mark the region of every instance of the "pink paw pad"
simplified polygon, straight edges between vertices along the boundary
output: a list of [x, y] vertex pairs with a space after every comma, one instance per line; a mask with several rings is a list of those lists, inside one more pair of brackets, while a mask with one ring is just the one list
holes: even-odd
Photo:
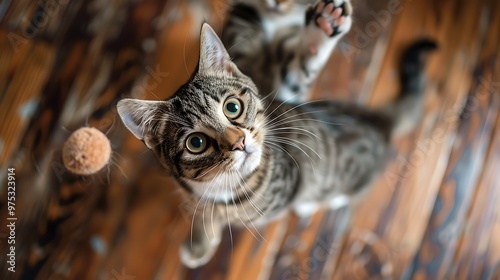
[[329, 2], [321, 1], [314, 9], [314, 14], [313, 18], [316, 25], [328, 36], [334, 36], [339, 33], [337, 29], [345, 22], [347, 16], [348, 16], [350, 4], [347, 2], [336, 8], [333, 2], [327, 3]]

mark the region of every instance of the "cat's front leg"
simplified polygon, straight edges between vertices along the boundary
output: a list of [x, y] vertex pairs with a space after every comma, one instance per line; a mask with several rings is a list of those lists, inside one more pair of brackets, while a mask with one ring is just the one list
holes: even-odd
[[352, 23], [352, 15], [353, 9], [350, 1], [344, 0], [320, 0], [306, 11], [306, 27], [304, 30], [303, 44], [302, 48], [309, 60], [308, 66], [311, 72], [316, 72], [322, 69], [340, 38], [350, 30]]
[[213, 216], [211, 211], [207, 209], [204, 213], [195, 213], [192, 222], [192, 228], [181, 247], [180, 253], [180, 257], [183, 264], [190, 268], [197, 268], [209, 262], [218, 248], [221, 240], [223, 224], [217, 218]]
[[311, 92], [310, 88], [317, 78], [320, 72], [328, 60], [333, 50], [341, 37], [350, 30], [352, 23], [352, 7], [349, 1], [345, 0], [320, 0], [315, 5], [310, 7], [306, 12], [305, 26], [301, 27], [296, 36], [292, 34], [284, 32], [276, 39], [276, 56], [279, 57], [281, 52], [287, 54], [280, 57], [285, 57], [281, 62], [281, 71], [282, 81], [279, 89], [280, 99], [292, 102], [303, 102], [308, 100]]

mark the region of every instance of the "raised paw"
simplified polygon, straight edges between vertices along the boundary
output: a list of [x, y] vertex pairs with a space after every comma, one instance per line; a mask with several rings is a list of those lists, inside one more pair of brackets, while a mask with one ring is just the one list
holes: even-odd
[[350, 29], [351, 22], [352, 6], [349, 1], [331, 0], [320, 0], [314, 7], [310, 7], [306, 14], [306, 24], [310, 24], [313, 23], [324, 32], [327, 36], [332, 37], [345, 33]]

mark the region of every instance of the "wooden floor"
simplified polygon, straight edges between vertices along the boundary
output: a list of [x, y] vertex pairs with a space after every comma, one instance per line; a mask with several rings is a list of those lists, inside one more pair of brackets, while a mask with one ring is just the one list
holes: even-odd
[[[443, 0], [356, 0], [354, 28], [340, 44], [318, 82], [315, 92], [316, 98], [333, 98], [377, 106], [391, 100], [398, 91], [397, 59], [402, 49], [416, 39], [425, 36], [437, 39], [441, 48], [429, 59], [425, 115], [417, 131], [395, 144], [392, 160], [371, 191], [350, 214], [347, 210], [318, 213], [308, 220], [291, 215], [260, 230], [262, 237], [245, 229], [232, 229], [232, 239], [226, 230], [220, 249], [209, 265], [191, 271], [180, 264], [178, 256], [179, 245], [188, 233], [191, 220], [176, 185], [162, 170], [143, 144], [126, 131], [116, 115], [116, 101], [127, 96], [150, 99], [165, 99], [188, 78], [197, 63], [199, 24], [205, 19], [219, 31], [228, 5], [224, 0], [201, 1], [177, 0], [50, 1], [8, 0], [0, 2], [0, 179], [6, 187], [6, 169], [16, 167], [17, 196], [16, 273], [7, 272], [5, 259], [7, 228], [0, 226], [2, 279], [336, 279], [500, 279], [500, 53], [500, 2], [496, 0], [461, 1]], [[87, 124], [108, 133], [114, 151], [112, 164], [98, 175], [87, 177], [71, 175], [61, 164], [61, 145], [72, 131]], [[0, 221], [6, 221], [6, 188], [1, 187]]]

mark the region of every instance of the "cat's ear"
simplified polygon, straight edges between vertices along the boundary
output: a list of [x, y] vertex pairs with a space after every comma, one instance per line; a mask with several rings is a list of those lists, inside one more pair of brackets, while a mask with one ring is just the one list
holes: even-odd
[[118, 102], [117, 107], [118, 113], [124, 124], [131, 133], [140, 140], [144, 141], [149, 148], [155, 143], [152, 143], [151, 127], [153, 127], [155, 121], [154, 117], [159, 107], [164, 101], [152, 101], [133, 99], [123, 99]]
[[241, 74], [235, 64], [232, 62], [230, 57], [223, 44], [215, 32], [208, 23], [204, 23], [202, 27], [200, 43], [200, 48], [199, 71], [201, 73], [217, 72], [227, 74], [231, 76], [236, 76]]

